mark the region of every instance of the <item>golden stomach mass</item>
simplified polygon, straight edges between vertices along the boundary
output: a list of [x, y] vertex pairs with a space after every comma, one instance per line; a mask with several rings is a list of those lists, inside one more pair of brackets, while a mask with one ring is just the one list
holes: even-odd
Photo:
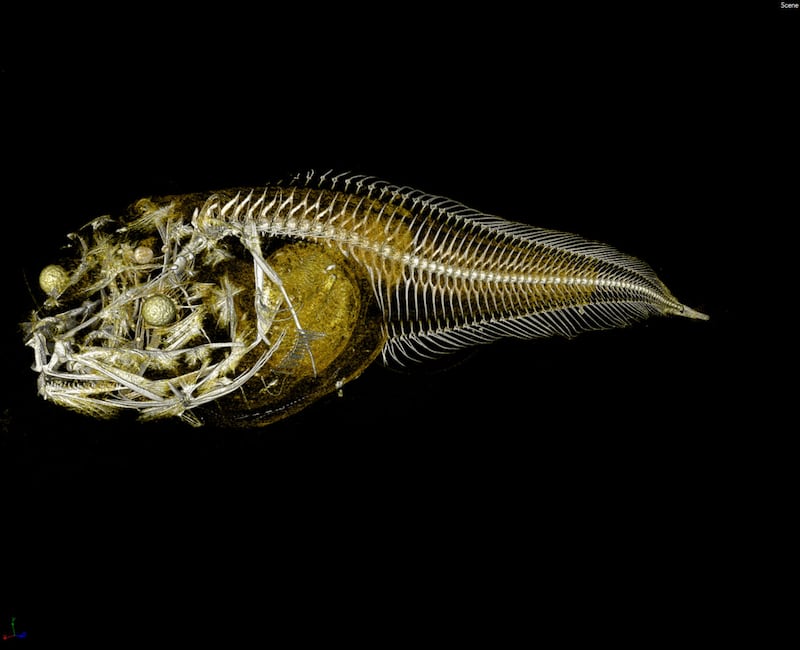
[[[369, 282], [359, 267], [337, 250], [327, 245], [300, 242], [284, 245], [265, 259], [280, 278], [303, 329], [298, 330], [277, 286], [268, 282], [263, 288], [261, 304], [272, 324], [268, 336], [277, 346], [274, 353], [260, 371], [239, 390], [208, 406], [207, 416], [218, 424], [233, 426], [260, 426], [288, 416], [360, 375], [381, 351], [385, 338]], [[253, 299], [245, 292], [237, 297], [240, 310], [252, 309]], [[252, 276], [241, 284], [253, 286], [252, 266], [241, 271]]]

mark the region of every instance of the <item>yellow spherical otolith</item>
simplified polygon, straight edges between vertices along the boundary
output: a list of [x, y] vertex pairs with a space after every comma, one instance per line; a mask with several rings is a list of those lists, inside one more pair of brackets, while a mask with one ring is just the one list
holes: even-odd
[[39, 283], [42, 290], [49, 295], [56, 295], [61, 293], [69, 284], [69, 275], [61, 265], [51, 264], [43, 268], [39, 276]]
[[154, 257], [154, 253], [151, 247], [147, 246], [139, 246], [134, 249], [133, 254], [134, 260], [137, 264], [148, 264], [152, 261]]
[[141, 309], [142, 316], [146, 324], [157, 327], [166, 325], [174, 321], [177, 314], [177, 310], [175, 304], [172, 299], [162, 294], [157, 294], [147, 298], [144, 302]]

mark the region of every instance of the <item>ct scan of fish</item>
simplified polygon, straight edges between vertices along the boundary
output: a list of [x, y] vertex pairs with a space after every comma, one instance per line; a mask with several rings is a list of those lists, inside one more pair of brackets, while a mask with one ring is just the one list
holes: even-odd
[[601, 243], [480, 213], [451, 200], [362, 175], [309, 173], [263, 187], [140, 199], [122, 217], [100, 216], [69, 236], [64, 259], [55, 259], [38, 275], [44, 303], [23, 325], [26, 345], [32, 347], [40, 397], [88, 416], [106, 419], [131, 410], [143, 420], [177, 417], [193, 425], [262, 426], [292, 414], [359, 376], [374, 360], [403, 365], [504, 338], [571, 337], [584, 331], [622, 327], [652, 315], [674, 315], [704, 320], [709, 317], [678, 302], [647, 264]]

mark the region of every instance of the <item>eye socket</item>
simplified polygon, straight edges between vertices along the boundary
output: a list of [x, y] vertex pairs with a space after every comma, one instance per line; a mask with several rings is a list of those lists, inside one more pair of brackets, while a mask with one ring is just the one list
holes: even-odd
[[155, 294], [145, 299], [141, 308], [141, 314], [146, 324], [151, 326], [158, 327], [167, 325], [174, 321], [177, 315], [177, 308], [173, 300], [167, 296], [162, 294]]
[[42, 290], [47, 294], [53, 296], [57, 295], [64, 291], [69, 284], [69, 275], [61, 265], [51, 264], [43, 268], [39, 276], [39, 283]]

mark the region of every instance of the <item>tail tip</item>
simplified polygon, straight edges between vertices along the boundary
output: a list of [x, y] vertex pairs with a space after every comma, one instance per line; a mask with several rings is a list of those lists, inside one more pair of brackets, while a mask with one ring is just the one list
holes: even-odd
[[681, 316], [693, 319], [698, 320], [708, 321], [710, 319], [709, 315], [699, 311], [693, 309], [685, 305], [681, 305], [681, 307], [677, 313]]

